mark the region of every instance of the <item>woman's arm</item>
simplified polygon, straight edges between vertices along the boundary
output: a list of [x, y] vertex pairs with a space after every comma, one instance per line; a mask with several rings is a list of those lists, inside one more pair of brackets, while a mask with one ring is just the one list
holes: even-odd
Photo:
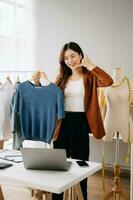
[[53, 136], [53, 141], [56, 141], [58, 139], [60, 127], [61, 127], [61, 119], [57, 119], [56, 122], [55, 128]]
[[81, 63], [80, 66], [83, 66], [87, 68], [88, 70], [89, 71], [96, 77], [97, 81], [97, 87], [105, 87], [111, 85], [112, 85], [113, 81], [113, 80], [110, 76], [110, 75], [105, 72], [105, 71], [98, 67], [94, 64], [93, 64], [87, 55], [86, 54], [84, 58], [83, 58]]
[[91, 73], [97, 78], [97, 86], [100, 87], [105, 87], [109, 86], [113, 84], [113, 80], [109, 74], [108, 74], [103, 70], [99, 67], [96, 66], [92, 71], [91, 69]]

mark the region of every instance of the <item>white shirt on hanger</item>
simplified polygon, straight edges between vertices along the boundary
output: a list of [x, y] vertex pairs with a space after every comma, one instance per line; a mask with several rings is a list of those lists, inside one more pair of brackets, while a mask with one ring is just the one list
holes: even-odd
[[1, 84], [0, 91], [0, 140], [7, 140], [11, 138], [12, 137], [11, 128], [11, 124], [10, 109], [10, 105], [14, 90], [14, 85], [7, 79], [5, 83], [2, 86]]

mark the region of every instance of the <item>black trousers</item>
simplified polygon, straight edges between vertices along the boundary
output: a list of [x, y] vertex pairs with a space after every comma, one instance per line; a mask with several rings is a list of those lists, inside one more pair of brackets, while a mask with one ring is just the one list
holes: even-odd
[[[85, 160], [89, 160], [89, 152], [90, 154], [89, 147], [89, 133], [90, 131], [89, 126], [87, 121], [86, 116], [84, 112], [66, 112], [65, 115], [65, 119], [62, 120], [59, 136], [57, 140], [57, 141], [54, 142], [54, 148], [59, 148], [66, 149], [68, 159], [70, 157], [76, 159]], [[80, 183], [84, 199], [85, 200], [87, 200], [87, 179], [85, 179]], [[58, 200], [62, 199], [63, 195], [62, 194], [60, 195], [53, 194], [53, 200]]]

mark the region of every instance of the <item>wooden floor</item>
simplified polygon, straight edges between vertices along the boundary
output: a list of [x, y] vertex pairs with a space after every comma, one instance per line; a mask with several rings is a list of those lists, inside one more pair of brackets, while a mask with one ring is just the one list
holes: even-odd
[[[103, 200], [104, 198], [104, 194], [102, 185], [101, 172], [101, 171], [98, 172], [89, 177], [88, 182], [88, 199], [91, 200]], [[125, 170], [126, 171], [121, 172], [120, 179], [120, 187], [123, 192], [126, 196], [128, 200], [130, 200], [130, 196], [129, 198], [130, 192], [130, 175], [129, 171]], [[106, 194], [111, 191], [114, 185], [113, 178], [114, 174], [112, 169], [106, 169], [105, 172], [105, 194]], [[113, 200], [113, 198], [110, 198], [110, 200]], [[122, 200], [122, 198], [120, 199]]]
[[[3, 185], [3, 188], [5, 200], [32, 200], [35, 198], [31, 198], [31, 194], [29, 189], [20, 187], [21, 186], [8, 184], [9, 185]], [[98, 172], [89, 177], [88, 182], [88, 200], [103, 200], [104, 198], [103, 192], [102, 185], [101, 171]], [[129, 198], [130, 184], [130, 176], [129, 172], [125, 171], [121, 173], [121, 188], [124, 193], [127, 194], [128, 200], [131, 198]], [[105, 181], [106, 191], [107, 193], [112, 190], [113, 184], [113, 171], [111, 170], [106, 170], [105, 173]], [[112, 198], [109, 200], [113, 200]]]

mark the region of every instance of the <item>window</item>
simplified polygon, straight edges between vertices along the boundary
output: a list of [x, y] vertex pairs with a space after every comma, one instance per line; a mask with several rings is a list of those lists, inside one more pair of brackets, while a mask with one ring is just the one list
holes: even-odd
[[35, 22], [33, 23], [34, 16], [33, 15], [34, 11], [33, 10], [34, 6], [33, 5], [33, 0], [0, 0], [0, 70], [8, 70], [12, 71], [15, 70], [32, 70], [34, 66], [35, 62], [35, 48], [34, 50], [35, 44], [34, 46], [35, 40]]

